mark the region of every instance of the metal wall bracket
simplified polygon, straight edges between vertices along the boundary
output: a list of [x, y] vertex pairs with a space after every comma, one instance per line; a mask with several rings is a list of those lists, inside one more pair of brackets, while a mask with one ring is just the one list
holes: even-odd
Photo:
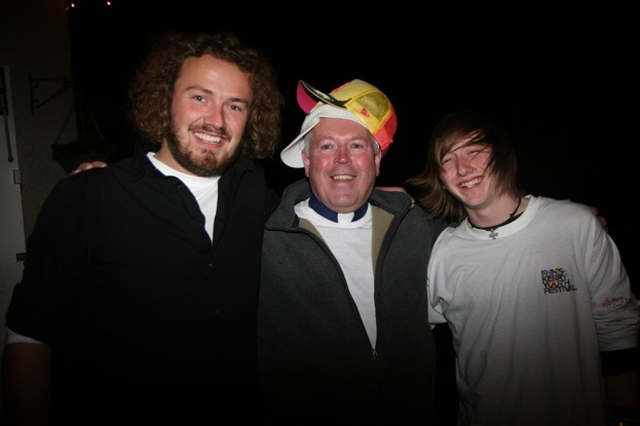
[[[61, 95], [74, 85], [71, 78], [44, 78], [34, 79], [29, 75], [31, 102], [31, 111], [33, 115], [35, 109], [40, 107], [52, 100]], [[50, 95], [42, 101], [36, 97], [36, 92], [40, 90], [43, 83], [51, 83], [57, 85], [53, 87], [59, 86], [59, 88], [52, 93], [51, 85], [49, 85], [47, 92]]]

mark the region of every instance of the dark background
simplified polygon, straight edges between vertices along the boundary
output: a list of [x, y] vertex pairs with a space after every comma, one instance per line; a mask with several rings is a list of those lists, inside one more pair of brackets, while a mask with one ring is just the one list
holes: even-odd
[[[420, 172], [425, 161], [427, 140], [434, 126], [447, 113], [469, 107], [495, 116], [509, 129], [520, 157], [520, 184], [532, 194], [569, 199], [597, 207], [609, 222], [609, 231], [619, 247], [630, 276], [638, 277], [632, 246], [638, 235], [635, 220], [626, 223], [623, 215], [636, 213], [633, 187], [639, 180], [635, 151], [638, 138], [638, 64], [640, 57], [640, 16], [632, 2], [624, 6], [579, 3], [564, 6], [522, 5], [503, 6], [453, 2], [409, 6], [396, 2], [359, 4], [360, 9], [345, 2], [334, 5], [302, 1], [295, 6], [264, 2], [257, 6], [239, 1], [235, 7], [211, 1], [184, 1], [162, 6], [161, 2], [146, 0], [112, 0], [110, 6], [100, 0], [77, 0], [69, 13], [75, 91], [80, 99], [78, 113], [80, 135], [97, 134], [114, 146], [112, 159], [129, 154], [133, 146], [132, 133], [125, 114], [126, 91], [132, 72], [146, 53], [151, 35], [171, 30], [198, 31], [230, 30], [269, 56], [277, 71], [285, 101], [282, 148], [297, 134], [304, 116], [294, 100], [297, 81], [301, 78], [325, 92], [357, 77], [375, 85], [388, 95], [397, 111], [399, 127], [389, 153], [384, 159], [378, 185], [401, 185], [404, 180]], [[267, 163], [270, 182], [277, 191], [303, 175], [302, 171], [285, 168], [277, 158]]]

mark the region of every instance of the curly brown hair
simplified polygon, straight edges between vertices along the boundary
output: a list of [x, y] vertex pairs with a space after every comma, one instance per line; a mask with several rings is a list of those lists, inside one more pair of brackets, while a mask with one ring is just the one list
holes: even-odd
[[129, 115], [142, 137], [159, 146], [172, 129], [171, 106], [175, 82], [185, 60], [191, 57], [200, 57], [206, 54], [236, 65], [242, 71], [248, 73], [253, 97], [246, 126], [240, 146], [240, 155], [260, 160], [272, 157], [280, 141], [281, 123], [281, 110], [284, 104], [284, 99], [277, 85], [276, 73], [270, 62], [263, 54], [243, 43], [232, 33], [224, 32], [215, 34], [201, 33], [182, 33], [173, 32], [160, 35], [155, 40], [154, 47], [142, 65], [136, 72], [129, 90]]

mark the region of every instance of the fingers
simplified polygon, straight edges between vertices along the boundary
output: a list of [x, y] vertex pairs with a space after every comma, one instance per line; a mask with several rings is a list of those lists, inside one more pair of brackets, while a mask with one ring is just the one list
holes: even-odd
[[102, 161], [94, 161], [90, 162], [83, 162], [78, 165], [76, 169], [75, 169], [69, 174], [72, 175], [79, 173], [79, 172], [89, 170], [95, 167], [100, 168], [102, 168], [107, 167], [107, 163]]
[[601, 226], [605, 229], [606, 232], [608, 232], [608, 230], [607, 221], [605, 217], [601, 215], [597, 215], [597, 217]]

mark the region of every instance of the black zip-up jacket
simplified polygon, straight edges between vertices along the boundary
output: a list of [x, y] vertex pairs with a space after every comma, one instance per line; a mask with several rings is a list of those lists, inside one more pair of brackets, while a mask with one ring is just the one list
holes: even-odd
[[256, 353], [256, 319], [262, 239], [265, 220], [277, 204], [278, 195], [268, 189], [261, 164], [240, 157], [219, 179], [219, 198], [212, 243], [204, 227], [205, 219], [193, 195], [179, 179], [160, 174], [141, 151], [136, 156], [100, 169], [93, 169], [60, 180], [46, 201], [28, 243], [23, 281], [16, 285], [7, 316], [7, 325], [14, 331], [49, 344], [53, 348], [55, 412], [60, 416], [55, 424], [134, 424], [138, 415], [143, 424], [189, 424], [189, 414], [193, 421], [217, 418], [222, 413], [244, 414], [232, 409], [238, 400], [254, 405], [259, 395]]
[[406, 193], [375, 190], [370, 199], [373, 217], [373, 250], [375, 274], [375, 301], [377, 324], [377, 345], [372, 347], [338, 262], [313, 226], [295, 215], [293, 206], [311, 195], [306, 179], [285, 188], [279, 207], [267, 221], [263, 245], [263, 262], [258, 321], [260, 371], [264, 388], [280, 423], [299, 424], [423, 424], [433, 418], [435, 370], [435, 345], [428, 321], [426, 283], [428, 261], [433, 243], [446, 224], [429, 220], [420, 207], [411, 208], [411, 199]]

